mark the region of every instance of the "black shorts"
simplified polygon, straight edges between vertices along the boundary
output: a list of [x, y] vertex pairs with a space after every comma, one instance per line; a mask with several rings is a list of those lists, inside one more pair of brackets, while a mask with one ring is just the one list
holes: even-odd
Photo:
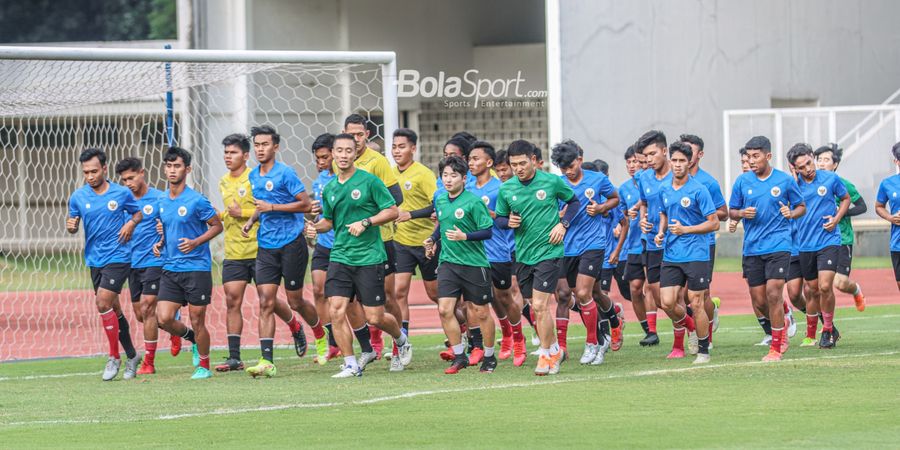
[[391, 275], [397, 272], [396, 253], [393, 240], [389, 241], [385, 241], [384, 244], [385, 251], [387, 256], [387, 260], [384, 264], [385, 272], [385, 276]]
[[852, 245], [841, 245], [838, 253], [837, 268], [836, 272], [849, 277], [851, 270], [853, 249]]
[[716, 245], [712, 243], [709, 248], [709, 278], [711, 282], [715, 269], [715, 263]]
[[512, 286], [512, 280], [513, 262], [491, 262], [491, 277], [493, 286], [497, 289], [502, 290], [510, 289]]
[[605, 292], [609, 292], [615, 275], [616, 268], [602, 268], [600, 276], [598, 279], [601, 291]]
[[461, 265], [448, 262], [442, 262], [438, 271], [438, 298], [459, 298], [461, 295], [463, 299], [477, 305], [487, 305], [493, 300], [491, 280], [488, 274], [489, 268]]
[[425, 253], [425, 248], [421, 246], [416, 247], [408, 246], [392, 241], [395, 252], [395, 267], [396, 273], [408, 273], [415, 274], [417, 266], [424, 281], [433, 281], [437, 279], [436, 271], [438, 264], [438, 258], [434, 257], [430, 259], [426, 258]]
[[327, 272], [329, 265], [329, 261], [330, 257], [331, 249], [323, 246], [319, 244], [316, 244], [313, 253], [312, 257], [310, 271], [323, 271]]
[[131, 268], [129, 263], [111, 263], [101, 267], [90, 267], [90, 273], [95, 295], [100, 287], [112, 291], [119, 295], [125, 282], [130, 276]]
[[346, 297], [353, 301], [355, 297], [364, 306], [371, 307], [384, 306], [386, 299], [384, 285], [385, 271], [384, 264], [378, 264], [359, 266], [351, 266], [336, 262], [330, 262], [328, 268], [324, 291], [325, 297]]
[[744, 256], [742, 260], [743, 271], [747, 279], [748, 285], [752, 287], [760, 286], [766, 284], [767, 280], [787, 280], [787, 278], [790, 262], [790, 252], [775, 252], [769, 254], [750, 256]]
[[588, 250], [578, 256], [564, 257], [563, 259], [558, 278], [561, 279], [566, 279], [570, 288], [574, 288], [576, 284], [577, 275], [586, 275], [598, 280], [601, 274], [604, 261], [604, 250]]
[[212, 292], [212, 281], [211, 272], [207, 271], [179, 272], [175, 272], [163, 270], [160, 280], [160, 287], [158, 297], [158, 301], [165, 301], [177, 303], [183, 306], [187, 305], [198, 306], [205, 306], [210, 304]]
[[800, 252], [799, 258], [801, 271], [804, 279], [808, 281], [817, 280], [819, 271], [829, 271], [836, 272], [840, 247], [839, 245], [833, 245], [821, 249], [821, 250], [809, 252]]
[[614, 279], [621, 295], [625, 300], [631, 301], [631, 295], [629, 282], [626, 278], [626, 272], [628, 263], [621, 259], [614, 270]]
[[249, 283], [255, 279], [256, 259], [249, 259], [234, 260], [224, 259], [222, 267], [222, 282], [226, 283], [234, 281], [241, 281]]
[[643, 258], [643, 264], [647, 272], [647, 282], [651, 284], [660, 282], [660, 273], [663, 255], [663, 250], [657, 251], [646, 251], [642, 254]]
[[791, 256], [789, 265], [787, 281], [789, 281], [802, 278], [802, 274], [799, 255], [797, 256]]
[[140, 296], [158, 296], [162, 267], [147, 267], [132, 269], [128, 278], [131, 301], [136, 302], [140, 301]]
[[900, 252], [891, 251], [891, 256], [892, 264], [895, 276], [895, 281], [900, 282]]
[[664, 262], [661, 267], [661, 272], [660, 287], [662, 288], [675, 286], [680, 287], [687, 285], [688, 291], [702, 291], [708, 289], [710, 284], [710, 279], [709, 274], [710, 270], [708, 261], [692, 262], [682, 263]]
[[544, 293], [555, 293], [558, 280], [559, 268], [563, 260], [562, 258], [555, 258], [541, 261], [534, 265], [527, 265], [520, 262], [516, 270], [517, 280], [523, 299], [532, 299], [534, 290]]
[[646, 276], [644, 271], [643, 254], [628, 254], [626, 260], [626, 265], [624, 273], [624, 280], [629, 283], [634, 280], [645, 280]]
[[272, 249], [258, 248], [255, 276], [257, 285], [273, 284], [280, 285], [283, 278], [285, 290], [291, 291], [303, 289], [306, 270], [309, 260], [308, 248], [305, 239], [301, 233], [295, 240], [278, 249]]

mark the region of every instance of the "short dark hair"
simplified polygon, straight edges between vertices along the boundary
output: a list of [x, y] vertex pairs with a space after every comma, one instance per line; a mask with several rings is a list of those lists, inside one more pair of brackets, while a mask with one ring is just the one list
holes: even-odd
[[738, 151], [739, 155], [743, 156], [747, 155], [747, 152], [746, 147], [741, 147]]
[[235, 133], [227, 136], [223, 139], [222, 144], [225, 147], [229, 146], [234, 145], [239, 147], [243, 153], [248, 153], [251, 147], [251, 143], [249, 137], [243, 134]]
[[400, 137], [404, 137], [410, 142], [414, 145], [417, 145], [418, 136], [417, 136], [416, 132], [411, 129], [407, 128], [397, 128], [393, 133], [393, 138]]
[[192, 158], [191, 154], [186, 150], [182, 148], [178, 147], [170, 147], [166, 152], [163, 158], [163, 161], [168, 162], [173, 162], [180, 158], [181, 158], [185, 165], [187, 167], [191, 166], [191, 162]]
[[624, 154], [624, 159], [627, 160], [635, 156], [636, 152], [635, 147], [634, 145], [630, 145], [626, 150]]
[[460, 138], [464, 139], [469, 142], [471, 148], [472, 146], [473, 148], [472, 144], [479, 140], [473, 135], [467, 131], [460, 131], [451, 136], [451, 139], [456, 138]]
[[115, 173], [120, 176], [123, 172], [131, 170], [132, 171], [139, 172], [142, 168], [142, 163], [140, 159], [135, 157], [126, 157], [118, 162], [115, 167]]
[[789, 162], [793, 167], [798, 157], [805, 155], [808, 155], [811, 159], [813, 156], [813, 151], [810, 145], [803, 143], [797, 143], [791, 147], [791, 148], [787, 153], [787, 158]]
[[335, 139], [335, 135], [328, 133], [324, 133], [318, 136], [317, 136], [312, 145], [311, 150], [314, 152], [321, 148], [326, 148], [330, 151], [333, 147]]
[[533, 155], [537, 161], [543, 161], [541, 149], [538, 146], [534, 145], [533, 150]]
[[635, 146], [636, 151], [643, 153], [644, 149], [652, 144], [656, 144], [664, 149], [667, 147], [667, 140], [665, 135], [662, 131], [656, 130], [650, 130], [642, 135], [637, 141], [634, 146]]
[[900, 160], [900, 142], [895, 143], [892, 148], [892, 153], [894, 157], [896, 160]]
[[529, 157], [535, 156], [536, 146], [533, 144], [525, 140], [516, 140], [511, 143], [508, 147], [507, 152], [507, 157], [518, 156], [525, 156]]
[[336, 135], [335, 135], [332, 141], [332, 149], [338, 140], [344, 139], [348, 139], [354, 142], [354, 148], [355, 146], [355, 140], [354, 136], [348, 133], [340, 133]]
[[496, 157], [494, 160], [494, 165], [504, 164], [509, 165], [509, 159], [508, 154], [506, 150], [501, 150], [497, 152]]
[[755, 136], [748, 140], [744, 147], [747, 151], [752, 150], [761, 150], [767, 153], [771, 153], [771, 142], [767, 137], [763, 136]]
[[258, 135], [267, 135], [271, 137], [273, 144], [280, 144], [280, 136], [272, 126], [266, 125], [261, 125], [263, 126], [251, 127], [250, 132], [251, 136], [255, 138]]
[[359, 124], [365, 127], [367, 126], [367, 121], [362, 115], [354, 113], [346, 117], [344, 121], [344, 130], [350, 124]]
[[553, 146], [551, 153], [551, 160], [554, 165], [561, 169], [565, 169], [571, 166], [577, 158], [582, 157], [582, 152], [579, 146], [573, 140], [565, 140]]
[[456, 136], [451, 138], [443, 145], [442, 149], [448, 145], [453, 145], [461, 149], [463, 153], [463, 156], [467, 158], [469, 153], [470, 149], [471, 142], [462, 137]]
[[681, 141], [674, 142], [668, 147], [669, 151], [669, 159], [676, 153], [682, 153], [689, 160], [691, 160], [693, 153], [691, 146], [687, 142]]
[[585, 161], [582, 165], [582, 169], [597, 172], [599, 172], [599, 169], [597, 165], [593, 162], [589, 161]]
[[475, 149], [481, 149], [492, 161], [496, 161], [497, 154], [492, 144], [488, 142], [484, 141], [476, 141], [471, 144], [470, 152]]
[[682, 134], [679, 138], [680, 141], [698, 146], [699, 151], [703, 151], [704, 147], [704, 141], [698, 136], [690, 134]]
[[823, 153], [832, 152], [832, 160], [836, 163], [840, 163], [841, 159], [842, 159], [843, 149], [835, 143], [829, 143], [831, 144], [821, 146], [814, 151], [814, 156], [817, 157]]
[[608, 163], [603, 160], [599, 159], [593, 160], [593, 164], [597, 167], [598, 171], [608, 176], [609, 168], [609, 167]]
[[442, 158], [439, 164], [439, 175], [442, 175], [445, 168], [449, 166], [453, 171], [458, 173], [465, 178], [468, 172], [468, 166], [466, 162], [460, 157], [454, 155], [449, 157]]
[[84, 163], [96, 157], [99, 161], [102, 167], [107, 165], [107, 157], [106, 153], [102, 150], [98, 148], [88, 148], [83, 150], [79, 156], [79, 162]]

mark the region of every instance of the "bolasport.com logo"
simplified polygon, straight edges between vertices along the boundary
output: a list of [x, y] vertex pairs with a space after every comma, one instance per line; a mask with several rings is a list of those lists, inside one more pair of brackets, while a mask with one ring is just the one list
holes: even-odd
[[444, 99], [444, 107], [449, 108], [467, 107], [472, 108], [544, 107], [547, 90], [525, 90], [524, 85], [525, 79], [521, 71], [517, 71], [515, 78], [480, 78], [478, 69], [470, 69], [461, 76], [448, 76], [443, 70], [436, 76], [422, 76], [418, 70], [399, 70], [397, 81], [398, 97], [403, 98], [416, 97]]

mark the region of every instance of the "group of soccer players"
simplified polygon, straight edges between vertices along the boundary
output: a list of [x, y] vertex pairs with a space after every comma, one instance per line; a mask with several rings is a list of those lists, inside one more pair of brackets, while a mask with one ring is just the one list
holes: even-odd
[[[835, 288], [853, 295], [860, 312], [866, 306], [860, 287], [849, 278], [853, 236], [849, 217], [865, 212], [867, 206], [851, 183], [835, 174], [843, 151], [834, 144], [817, 149], [799, 143], [788, 151], [790, 175], [772, 167], [769, 139], [754, 136], [740, 151], [745, 171], [736, 181], [727, 205], [718, 182], [700, 167], [705, 143], [697, 135], [683, 135], [670, 146], [662, 131], [647, 131], [624, 154], [629, 179], [616, 188], [609, 180], [605, 161], [584, 162], [584, 150], [570, 139], [552, 147], [549, 158], [562, 175], [544, 172], [541, 151], [532, 143], [517, 139], [503, 151], [462, 131], [446, 142], [437, 175], [416, 160], [418, 136], [406, 127], [393, 131], [390, 153], [396, 165], [370, 146], [365, 117], [347, 116], [341, 133], [318, 135], [311, 148], [319, 172], [310, 195], [293, 168], [277, 159], [282, 137], [270, 126], [253, 127], [249, 136], [233, 133], [221, 141], [227, 171], [218, 182], [223, 202], [219, 209], [185, 183], [193, 162], [190, 152], [173, 146], [164, 154], [166, 192], [151, 188], [139, 158], [124, 158], [114, 168], [125, 187], [108, 181], [106, 153], [88, 148], [79, 157], [86, 184], [71, 195], [66, 229], [74, 234], [84, 222], [85, 254], [110, 352], [102, 380], [114, 380], [121, 367], [119, 344], [126, 352], [124, 379], [153, 373], [159, 327], [171, 335], [173, 356], [184, 338], [192, 344], [195, 380], [212, 377], [205, 312], [213, 297], [209, 241], [224, 232], [223, 288], [225, 295], [228, 358], [214, 369], [221, 372], [243, 370], [255, 377], [276, 375], [273, 352], [276, 316], [290, 328], [297, 356], [304, 357], [308, 344], [296, 311], [313, 331], [317, 364], [344, 357], [336, 378], [358, 377], [371, 362], [389, 357], [391, 372], [403, 371], [413, 358], [409, 334], [409, 291], [417, 268], [428, 298], [436, 304], [448, 348], [439, 355], [450, 363], [447, 375], [475, 365], [488, 374], [509, 358], [517, 368], [528, 360], [522, 318], [532, 327], [536, 375], [556, 374], [568, 356], [566, 341], [570, 310], [579, 313], [587, 333], [580, 364], [601, 365], [608, 350], [622, 348], [623, 307], [609, 298], [613, 280], [623, 298], [630, 301], [645, 334], [641, 346], [658, 345], [657, 311], [661, 309], [674, 324], [672, 359], [694, 353], [698, 364], [708, 362], [718, 315], [718, 298], [710, 296], [716, 237], [723, 219], [732, 233], [743, 222], [743, 274], [769, 350], [764, 361], [780, 360], [795, 329], [790, 304], [807, 314], [807, 335], [802, 344], [832, 349], [840, 337], [834, 325]], [[255, 283], [259, 305], [260, 360], [246, 368], [241, 356], [242, 305], [248, 283]], [[885, 180], [877, 193], [876, 212], [892, 224], [891, 250], [900, 289], [900, 175]], [[145, 351], [142, 359], [134, 348], [118, 296], [127, 279], [136, 316], [143, 324]], [[311, 264], [312, 302], [303, 297], [307, 264]], [[188, 306], [190, 327], [178, 320], [181, 307]], [[391, 335], [393, 346], [385, 355], [382, 332]], [[495, 315], [500, 325], [500, 348], [496, 350]], [[249, 168], [251, 148], [259, 165]], [[892, 150], [900, 165], [900, 143]], [[287, 302], [276, 295], [283, 285]]]

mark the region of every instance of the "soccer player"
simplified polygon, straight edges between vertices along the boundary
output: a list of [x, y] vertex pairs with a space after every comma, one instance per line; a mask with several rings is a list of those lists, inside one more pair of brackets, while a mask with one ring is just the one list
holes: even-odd
[[802, 216], [807, 211], [796, 182], [791, 176], [772, 167], [769, 163], [771, 156], [771, 145], [769, 139], [763, 136], [755, 136], [749, 140], [745, 146], [751, 170], [738, 177], [733, 187], [729, 207], [729, 214], [732, 220], [744, 220], [743, 266], [752, 297], [760, 298], [764, 295], [772, 327], [772, 340], [769, 352], [762, 361], [780, 361], [788, 346], [785, 332], [783, 290], [789, 267], [792, 235], [790, 221]]
[[[539, 376], [558, 373], [563, 353], [560, 348], [554, 332], [554, 308], [550, 308], [550, 298], [556, 287], [559, 267], [564, 255], [563, 241], [570, 223], [582, 205], [573, 190], [560, 178], [536, 169], [535, 145], [523, 140], [518, 140], [511, 143], [508, 149], [510, 165], [517, 176], [500, 186], [496, 208], [497, 220], [500, 227], [514, 229], [517, 254], [517, 278], [523, 298], [532, 304], [540, 342], [540, 357], [534, 373]], [[559, 217], [559, 201], [565, 202], [567, 208], [564, 217]]]
[[[614, 279], [619, 291], [620, 295], [627, 300], [631, 300], [630, 287], [623, 277], [627, 258], [623, 258], [625, 249], [625, 243], [628, 238], [629, 222], [625, 214], [624, 203], [620, 196], [619, 205], [615, 208], [611, 209], [607, 215], [603, 217], [603, 226], [606, 233], [606, 247], [604, 253], [604, 260], [600, 278], [594, 288], [594, 300], [599, 303], [604, 299], [610, 299], [609, 294]], [[618, 351], [621, 347], [623, 339], [624, 319], [624, 313], [621, 304], [609, 302], [614, 309], [604, 314], [601, 310], [601, 321], [609, 322], [611, 319], [618, 322], [617, 326], [611, 326], [610, 347], [613, 351]], [[593, 163], [599, 172], [608, 177], [608, 164], [604, 161], [598, 160]], [[587, 162], [582, 167], [587, 170]]]
[[[840, 179], [834, 172], [816, 169], [813, 151], [808, 144], [800, 143], [793, 146], [788, 153], [788, 160], [797, 172], [799, 189], [808, 212], [797, 220], [797, 237], [801, 271], [809, 290], [818, 293], [806, 305], [807, 314], [815, 313], [820, 309], [824, 320], [823, 330], [819, 344], [819, 348], [833, 348], [840, 336], [833, 328], [835, 301], [833, 286], [840, 251], [841, 239], [838, 223], [842, 220], [850, 205], [849, 194]], [[807, 317], [807, 337], [815, 337], [819, 317]], [[834, 198], [839, 198], [842, 202], [836, 208]]]
[[433, 258], [435, 242], [441, 241], [440, 268], [438, 275], [439, 298], [438, 303], [442, 326], [448, 338], [454, 357], [449, 368], [445, 369], [445, 374], [454, 374], [471, 364], [466, 356], [456, 315], [456, 304], [461, 298], [470, 304], [468, 316], [480, 326], [486, 343], [480, 371], [490, 373], [496, 369], [497, 359], [494, 353], [495, 325], [489, 309], [493, 298], [489, 263], [483, 241], [491, 238], [494, 224], [487, 206], [479, 197], [464, 189], [468, 167], [466, 161], [459, 157], [455, 156], [441, 160], [439, 166], [446, 192], [437, 197], [435, 208], [439, 223], [431, 236], [423, 242], [428, 256]]
[[[892, 263], [898, 288], [900, 290], [900, 201], [897, 196], [900, 196], [900, 175], [894, 175], [885, 179], [880, 183], [876, 198], [876, 212], [878, 216], [891, 223], [891, 232], [890, 247]], [[896, 166], [900, 167], [900, 141], [892, 146], [892, 155]]]
[[[165, 261], [161, 275], [157, 309], [157, 319], [164, 330], [192, 342], [193, 363], [196, 368], [190, 379], [205, 379], [211, 377], [209, 356], [210, 338], [205, 322], [206, 310], [211, 301], [212, 293], [211, 260], [209, 241], [223, 231], [221, 219], [206, 197], [186, 185], [186, 177], [191, 171], [191, 154], [182, 148], [172, 147], [163, 156], [168, 188], [159, 202], [159, 216], [164, 232], [162, 239], [153, 246], [155, 255], [164, 254]], [[174, 317], [182, 306], [188, 306], [191, 324], [190, 329]]]
[[[712, 268], [710, 264], [710, 248], [707, 234], [714, 232], [719, 226], [718, 212], [707, 187], [689, 173], [693, 155], [692, 146], [683, 141], [672, 143], [668, 150], [673, 175], [671, 184], [663, 185], [660, 194], [663, 206], [660, 216], [659, 230], [654, 239], [656, 244], [663, 246], [664, 252], [661, 270], [661, 306], [671, 318], [675, 318], [675, 340], [669, 359], [685, 357], [683, 342], [685, 332], [696, 331], [699, 339], [697, 356], [694, 363], [701, 364], [709, 362], [710, 317], [704, 303], [711, 303], [706, 292], [709, 287]], [[683, 286], [687, 287], [689, 301], [694, 313], [693, 319], [681, 304], [679, 292]]]
[[[433, 200], [436, 178], [431, 169], [413, 159], [417, 150], [418, 135], [412, 130], [407, 128], [400, 128], [394, 131], [391, 152], [397, 166], [393, 168], [394, 174], [403, 192], [403, 202], [400, 206], [393, 243], [396, 255], [395, 293], [402, 315], [402, 328], [408, 332], [409, 326], [409, 309], [408, 298], [412, 277], [417, 267], [422, 278], [426, 294], [432, 302], [438, 302], [437, 269], [438, 262], [436, 258], [426, 258], [423, 243], [431, 234], [434, 227], [430, 217], [434, 210]], [[392, 351], [391, 365], [398, 364], [395, 347]]]
[[[502, 229], [495, 224], [492, 229], [492, 236], [483, 243], [491, 269], [491, 276], [493, 287], [493, 307], [500, 323], [502, 335], [500, 350], [498, 354], [499, 359], [504, 360], [512, 357], [514, 366], [519, 367], [523, 365], [527, 357], [525, 342], [521, 321], [521, 298], [516, 296], [513, 286], [513, 269], [511, 243], [514, 238], [512, 230]], [[475, 181], [467, 185], [466, 189], [484, 202], [493, 218], [497, 216], [495, 212], [497, 197], [502, 182], [491, 175], [491, 170], [497, 157], [493, 146], [489, 142], [477, 141], [472, 144], [468, 162], [469, 172], [475, 177]]]
[[[163, 262], [163, 259], [153, 254], [153, 245], [160, 239], [156, 229], [156, 224], [159, 217], [158, 203], [164, 192], [149, 186], [146, 180], [146, 173], [139, 158], [130, 157], [119, 161], [116, 165], [115, 172], [130, 191], [142, 214], [142, 221], [135, 227], [131, 242], [131, 272], [129, 276], [129, 288], [136, 318], [143, 324], [143, 333], [145, 353], [136, 375], [155, 374], [155, 356], [157, 345], [159, 327], [156, 318], [156, 305]], [[171, 334], [172, 347], [180, 346], [180, 337]]]
[[307, 246], [303, 234], [303, 213], [311, 211], [311, 203], [305, 188], [293, 168], [275, 159], [280, 147], [280, 136], [270, 125], [250, 128], [254, 149], [259, 165], [250, 171], [249, 178], [256, 209], [252, 216], [244, 225], [242, 231], [248, 236], [254, 224], [258, 221], [257, 239], [258, 247], [255, 271], [257, 290], [260, 303], [259, 326], [261, 357], [257, 365], [244, 369], [253, 377], [261, 376], [272, 377], [277, 373], [273, 355], [275, 324], [274, 315], [288, 320], [298, 356], [304, 356], [308, 347], [302, 326], [277, 296], [279, 286], [283, 280], [289, 308], [297, 311], [312, 328], [316, 340], [317, 362], [324, 365], [327, 352], [327, 342], [324, 329], [314, 306], [303, 298], [303, 287], [306, 269], [309, 259]]
[[[378, 177], [388, 189], [398, 206], [403, 203], [403, 192], [386, 157], [369, 147], [368, 142], [370, 131], [366, 126], [366, 119], [358, 114], [351, 114], [345, 119], [343, 133], [354, 136], [357, 152], [355, 166]], [[371, 324], [365, 324], [365, 315], [359, 302], [351, 302], [346, 312], [361, 347], [360, 365], [363, 369], [370, 362], [381, 358], [384, 345], [381, 329]], [[393, 222], [379, 227], [386, 254], [384, 287], [387, 297], [384, 308], [400, 321], [403, 315], [395, 295], [395, 283], [396, 261], [395, 248], [393, 244], [394, 232]]]
[[[621, 277], [628, 285], [633, 309], [645, 335], [640, 342], [642, 346], [659, 344], [659, 340], [655, 328], [655, 307], [651, 298], [644, 295], [646, 277], [643, 261], [643, 252], [644, 246], [643, 237], [636, 211], [640, 205], [640, 190], [638, 186], [637, 177], [641, 170], [643, 154], [636, 151], [634, 146], [629, 146], [624, 155], [626, 166], [629, 178], [619, 186], [620, 204], [627, 212], [632, 212], [628, 217], [628, 231], [624, 249], [625, 259]], [[651, 332], [648, 310], [653, 311], [653, 328]]]
[[[568, 139], [554, 146], [551, 152], [551, 160], [562, 172], [561, 178], [573, 191], [580, 201], [581, 209], [575, 212], [564, 240], [564, 260], [559, 272], [559, 283], [567, 285], [570, 290], [574, 292], [579, 311], [587, 331], [586, 343], [580, 363], [598, 365], [604, 361], [598, 338], [598, 328], [599, 312], [593, 297], [594, 286], [600, 276], [605, 258], [606, 238], [603, 217], [619, 205], [618, 193], [603, 173], [582, 170], [583, 150], [578, 144]], [[557, 323], [558, 339], [562, 348], [566, 352], [565, 335], [566, 323]], [[567, 304], [571, 297], [558, 292], [558, 302]], [[612, 308], [611, 302], [607, 307]]]
[[[851, 218], [866, 213], [867, 207], [865, 201], [856, 188], [848, 179], [838, 177], [849, 193], [851, 204], [846, 214], [839, 224], [841, 239], [841, 247], [838, 259], [837, 270], [834, 281], [834, 287], [843, 292], [853, 296], [856, 308], [860, 312], [865, 311], [865, 297], [862, 293], [861, 286], [849, 278], [851, 267], [854, 236]], [[843, 149], [833, 143], [815, 150], [817, 169], [836, 172], [842, 159]]]
[[[338, 356], [340, 352], [334, 337], [333, 326], [330, 317], [330, 310], [327, 299], [324, 294], [324, 290], [331, 250], [334, 240], [334, 230], [325, 233], [314, 235], [307, 234], [308, 244], [314, 248], [311, 260], [311, 277], [313, 285], [313, 293], [316, 309], [320, 319], [325, 322], [324, 326], [328, 332], [328, 352], [325, 358], [326, 362]], [[334, 135], [330, 133], [325, 133], [318, 136], [313, 143], [312, 148], [319, 174], [312, 184], [312, 194], [311, 210], [308, 216], [308, 220], [317, 221], [321, 218], [322, 194], [324, 187], [334, 179], [336, 175], [334, 170], [332, 152], [334, 140]], [[306, 227], [307, 232], [312, 229], [310, 227]], [[316, 360], [322, 364], [317, 355]]]
[[[385, 262], [387, 258], [378, 226], [391, 223], [399, 215], [396, 202], [384, 183], [376, 176], [355, 166], [357, 150], [353, 135], [342, 133], [335, 137], [332, 152], [339, 175], [323, 189], [322, 219], [306, 227], [315, 228], [307, 233], [323, 233], [333, 229], [336, 234], [331, 252], [324, 295], [328, 298], [335, 337], [345, 361], [341, 371], [332, 377], [339, 378], [361, 376], [363, 368], [354, 356], [351, 332], [347, 324], [347, 309], [351, 301], [355, 300], [362, 304], [367, 322], [392, 335], [397, 344], [401, 370], [411, 362], [412, 348], [395, 315], [385, 311]], [[391, 371], [398, 370], [392, 363]]]
[[141, 360], [134, 349], [130, 336], [130, 328], [121, 308], [118, 296], [130, 272], [129, 243], [137, 226], [142, 220], [142, 213], [129, 190], [123, 186], [108, 182], [107, 155], [102, 150], [95, 148], [84, 149], [79, 158], [85, 185], [73, 192], [68, 203], [68, 216], [65, 229], [71, 234], [77, 234], [80, 222], [84, 219], [85, 237], [85, 247], [84, 252], [86, 264], [90, 269], [95, 295], [95, 300], [109, 344], [109, 357], [102, 374], [103, 381], [109, 381], [117, 377], [121, 364], [119, 349], [120, 340], [126, 354], [124, 379], [134, 378]]

